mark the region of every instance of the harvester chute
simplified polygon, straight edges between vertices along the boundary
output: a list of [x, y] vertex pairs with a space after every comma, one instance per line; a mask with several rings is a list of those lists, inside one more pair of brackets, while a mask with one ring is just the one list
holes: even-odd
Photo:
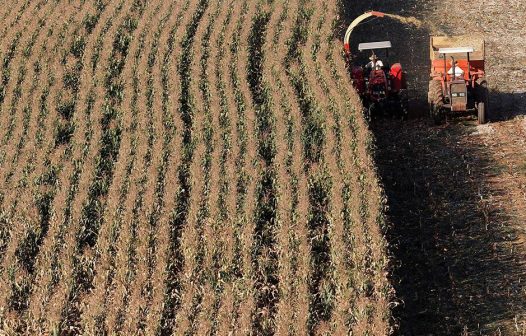
[[356, 28], [361, 22], [370, 17], [384, 17], [385, 15], [384, 13], [376, 11], [371, 11], [363, 14], [357, 17], [349, 26], [345, 34], [344, 41], [344, 48], [347, 55], [351, 54], [350, 53], [350, 37], [354, 28]]

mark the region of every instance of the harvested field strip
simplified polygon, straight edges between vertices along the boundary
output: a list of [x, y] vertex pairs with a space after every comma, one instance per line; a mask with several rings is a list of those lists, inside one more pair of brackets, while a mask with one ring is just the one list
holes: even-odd
[[182, 134], [183, 138], [183, 145], [181, 163], [178, 169], [179, 187], [174, 212], [170, 220], [170, 246], [167, 259], [170, 260], [167, 271], [165, 301], [161, 318], [159, 333], [163, 335], [172, 334], [176, 325], [176, 318], [183, 299], [181, 293], [186, 275], [182, 274], [191, 261], [186, 253], [183, 231], [187, 229], [188, 221], [195, 219], [189, 217], [191, 202], [190, 197], [194, 187], [191, 180], [191, 168], [194, 155], [196, 139], [194, 122], [195, 112], [195, 104], [192, 87], [191, 76], [194, 41], [197, 33], [199, 24], [208, 7], [208, 1], [202, 0], [187, 13], [191, 18], [185, 26], [186, 31], [181, 42], [182, 52], [179, 59], [180, 92], [179, 99], [181, 118], [183, 122]]

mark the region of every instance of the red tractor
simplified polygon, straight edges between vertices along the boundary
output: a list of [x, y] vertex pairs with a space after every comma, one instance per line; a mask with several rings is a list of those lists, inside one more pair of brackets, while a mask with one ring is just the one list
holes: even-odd
[[452, 37], [440, 36], [432, 36], [430, 42], [431, 74], [429, 85], [428, 99], [430, 110], [430, 114], [436, 124], [440, 124], [446, 121], [450, 116], [477, 115], [479, 125], [485, 123], [487, 118], [489, 95], [488, 86], [485, 76], [484, 40], [470, 36], [456, 36]]
[[[390, 41], [363, 43], [359, 44], [358, 48], [359, 52], [371, 52], [370, 63], [356, 61], [360, 58], [351, 54], [349, 41], [352, 30], [364, 19], [373, 16], [382, 17], [386, 14], [378, 12], [369, 12], [362, 15], [353, 21], [347, 30], [344, 41], [348, 69], [350, 69], [350, 73], [353, 85], [356, 90], [362, 99], [365, 110], [369, 118], [376, 114], [380, 113], [392, 116], [397, 115], [406, 118], [408, 111], [408, 104], [407, 87], [405, 77], [406, 75], [400, 63], [389, 65], [387, 61], [389, 57], [389, 50], [392, 46]], [[376, 54], [381, 51], [384, 61], [380, 60]]]

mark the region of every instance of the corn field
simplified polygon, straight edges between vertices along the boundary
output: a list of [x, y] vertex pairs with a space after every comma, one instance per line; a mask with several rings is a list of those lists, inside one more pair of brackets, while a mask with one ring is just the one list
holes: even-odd
[[0, 97], [0, 334], [31, 334], [258, 335], [385, 335], [391, 332], [390, 300], [393, 294], [387, 278], [388, 261], [384, 237], [384, 200], [371, 156], [374, 145], [345, 68], [341, 43], [335, 33], [341, 24], [339, 0], [9, 0], [0, 7], [1, 72]]

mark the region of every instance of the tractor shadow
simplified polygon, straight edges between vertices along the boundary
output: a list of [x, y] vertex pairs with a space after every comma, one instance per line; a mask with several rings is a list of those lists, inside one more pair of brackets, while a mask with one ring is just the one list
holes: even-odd
[[516, 234], [508, 223], [511, 219], [498, 204], [492, 204], [492, 187], [486, 181], [500, 172], [486, 149], [471, 134], [475, 130], [474, 121], [459, 121], [443, 126], [430, 126], [426, 119], [415, 119], [405, 122], [381, 120], [372, 123], [371, 128], [376, 138], [375, 158], [379, 174], [388, 199], [387, 215], [389, 224], [387, 235], [393, 262], [391, 277], [400, 304], [393, 312], [399, 326], [397, 333], [401, 335], [433, 335], [494, 334], [499, 327], [503, 335], [515, 334], [514, 326], [508, 323], [518, 316], [520, 322], [526, 319], [526, 306], [524, 296], [526, 290], [524, 266], [512, 250]]

